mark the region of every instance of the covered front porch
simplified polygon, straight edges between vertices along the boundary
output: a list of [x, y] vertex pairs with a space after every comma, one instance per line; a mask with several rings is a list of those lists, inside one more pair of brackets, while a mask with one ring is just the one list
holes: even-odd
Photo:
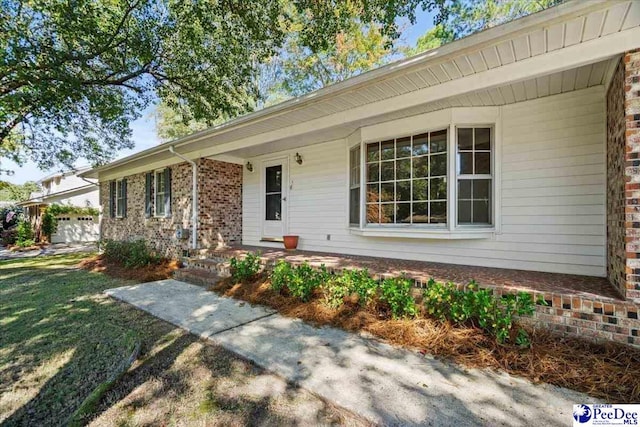
[[578, 335], [586, 338], [611, 340], [634, 345], [640, 345], [640, 321], [638, 317], [639, 306], [625, 300], [606, 278], [589, 276], [507, 269], [363, 256], [358, 256], [302, 250], [288, 251], [282, 249], [237, 245], [227, 248], [204, 251], [186, 261], [186, 268], [177, 271], [176, 278], [194, 283], [209, 285], [228, 273], [228, 260], [234, 257], [242, 258], [249, 253], [259, 253], [263, 263], [268, 268], [280, 259], [298, 265], [306, 262], [317, 268], [323, 265], [331, 271], [338, 272], [347, 269], [367, 269], [372, 276], [378, 278], [403, 275], [415, 281], [416, 288], [424, 287], [430, 279], [442, 282], [452, 282], [462, 288], [474, 280], [480, 288], [490, 289], [498, 295], [520, 292], [530, 293], [536, 302], [536, 310], [533, 319], [526, 319], [534, 325], [551, 329], [562, 334]]

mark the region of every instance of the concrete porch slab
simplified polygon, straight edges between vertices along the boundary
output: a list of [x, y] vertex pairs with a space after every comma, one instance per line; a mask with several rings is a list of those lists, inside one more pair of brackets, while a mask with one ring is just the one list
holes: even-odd
[[364, 337], [333, 328], [317, 328], [299, 320], [286, 318], [267, 309], [222, 297], [196, 286], [172, 280], [167, 280], [109, 290], [108, 294], [206, 338], [230, 350], [332, 402], [380, 424], [389, 425], [507, 425], [511, 426], [566, 425], [572, 423], [572, 405], [576, 403], [592, 403], [596, 400], [581, 393], [548, 385], [535, 385], [523, 379], [484, 370], [468, 370]]
[[274, 310], [264, 307], [252, 307], [248, 304], [234, 299], [221, 297], [211, 298], [213, 294], [200, 287], [171, 279], [111, 289], [104, 291], [107, 295], [135, 306], [155, 316], [181, 327], [196, 335], [207, 337], [272, 314]]

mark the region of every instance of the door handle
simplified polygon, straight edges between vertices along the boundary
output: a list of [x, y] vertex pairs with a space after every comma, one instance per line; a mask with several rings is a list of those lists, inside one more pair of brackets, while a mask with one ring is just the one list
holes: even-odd
[[286, 202], [288, 200], [286, 199], [288, 198], [284, 197], [283, 196], [282, 201]]

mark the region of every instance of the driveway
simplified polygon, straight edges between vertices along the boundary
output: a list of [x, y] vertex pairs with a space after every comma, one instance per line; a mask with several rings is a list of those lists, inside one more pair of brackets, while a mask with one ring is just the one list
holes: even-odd
[[62, 243], [52, 244], [38, 250], [22, 251], [9, 251], [6, 247], [0, 246], [0, 260], [28, 258], [46, 255], [56, 255], [83, 252], [93, 252], [97, 251], [97, 243], [93, 242], [87, 243], [72, 243], [68, 244]]
[[523, 425], [569, 425], [572, 421], [572, 405], [578, 403], [593, 403], [594, 399], [581, 393], [548, 385], [537, 385], [523, 379], [485, 370], [466, 369], [362, 336], [327, 327], [317, 328], [299, 320], [283, 317], [270, 309], [219, 296], [200, 287], [172, 279], [106, 290], [108, 295], [133, 305], [202, 337], [209, 339], [327, 400], [354, 412], [378, 424], [393, 425]]

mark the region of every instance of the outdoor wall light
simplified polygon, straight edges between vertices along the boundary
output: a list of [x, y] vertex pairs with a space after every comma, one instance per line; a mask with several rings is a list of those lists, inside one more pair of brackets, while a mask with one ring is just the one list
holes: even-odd
[[248, 160], [246, 164], [246, 168], [249, 172], [253, 172], [254, 169], [252, 163], [249, 161]]
[[303, 159], [301, 155], [297, 152], [296, 153], [294, 157], [295, 161], [300, 165], [303, 163]]

